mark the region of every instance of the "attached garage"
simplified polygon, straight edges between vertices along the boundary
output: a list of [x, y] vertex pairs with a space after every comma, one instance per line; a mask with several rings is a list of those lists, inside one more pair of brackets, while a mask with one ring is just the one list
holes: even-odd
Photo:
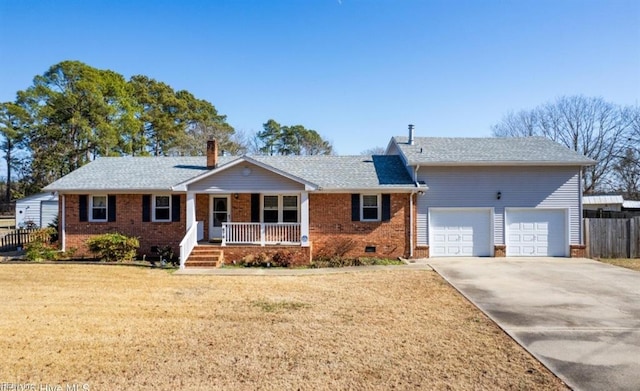
[[493, 212], [491, 208], [430, 208], [429, 213], [429, 238], [430, 256], [435, 257], [480, 256], [491, 256], [493, 252], [492, 229], [492, 216]]
[[567, 209], [536, 209], [532, 208], [522, 209], [507, 208], [505, 212], [506, 240], [506, 256], [557, 256], [561, 257], [568, 256], [568, 224]]

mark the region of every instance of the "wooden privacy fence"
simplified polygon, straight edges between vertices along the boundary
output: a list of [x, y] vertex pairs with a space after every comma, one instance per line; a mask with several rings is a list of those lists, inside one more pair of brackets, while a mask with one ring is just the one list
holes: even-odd
[[48, 239], [49, 235], [50, 234], [46, 233], [39, 229], [17, 229], [9, 232], [0, 238], [0, 252], [13, 251], [17, 250], [18, 247], [24, 247], [24, 245], [31, 242], [37, 238]]
[[636, 258], [640, 257], [640, 217], [634, 217], [625, 219], [615, 218], [584, 218], [585, 242], [588, 257], [595, 258], [599, 257], [604, 258]]

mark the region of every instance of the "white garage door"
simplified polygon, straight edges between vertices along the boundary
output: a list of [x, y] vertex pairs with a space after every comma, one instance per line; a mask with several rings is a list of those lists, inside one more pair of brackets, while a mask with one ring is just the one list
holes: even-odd
[[42, 201], [40, 210], [41, 214], [40, 219], [40, 225], [43, 229], [54, 221], [58, 214], [58, 200], [54, 201]]
[[488, 256], [492, 254], [491, 209], [431, 209], [429, 214], [430, 256], [435, 257], [458, 256]]
[[551, 210], [549, 209], [529, 209], [509, 210], [506, 211], [506, 246], [507, 256], [567, 256], [568, 249], [567, 240], [567, 224], [566, 211], [562, 209]]

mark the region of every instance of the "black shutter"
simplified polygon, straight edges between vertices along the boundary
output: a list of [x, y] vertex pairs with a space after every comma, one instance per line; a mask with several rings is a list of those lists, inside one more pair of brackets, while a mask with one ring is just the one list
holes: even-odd
[[172, 195], [171, 203], [172, 207], [172, 221], [175, 222], [179, 222], [180, 220], [180, 213], [181, 209], [180, 200], [181, 199], [180, 195]]
[[260, 222], [260, 194], [256, 193], [252, 193], [254, 194], [251, 194], [251, 222]]
[[111, 222], [115, 222], [116, 220], [116, 196], [114, 195], [109, 195], [108, 198], [108, 221]]
[[351, 194], [351, 213], [352, 211], [351, 221], [360, 221], [360, 195], [358, 194]]
[[142, 198], [142, 220], [143, 222], [147, 222], [151, 221], [151, 195], [143, 195]]
[[391, 218], [391, 205], [390, 194], [382, 194], [382, 221], [389, 221]]
[[88, 201], [88, 196], [86, 195], [79, 195], [79, 221], [84, 222], [88, 221], [88, 204], [87, 199]]

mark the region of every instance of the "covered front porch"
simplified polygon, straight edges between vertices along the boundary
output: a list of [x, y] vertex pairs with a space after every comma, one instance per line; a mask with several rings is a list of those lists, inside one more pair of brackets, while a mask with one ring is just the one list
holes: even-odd
[[307, 192], [294, 193], [290, 192], [276, 194], [248, 193], [202, 193], [188, 192], [186, 198], [186, 221], [187, 231], [180, 245], [180, 263], [183, 268], [196, 246], [215, 245], [226, 254], [236, 254], [259, 251], [255, 247], [261, 247], [260, 252], [269, 251], [263, 247], [290, 247], [297, 248], [309, 246], [309, 204]]
[[209, 170], [195, 178], [172, 188], [172, 190], [186, 192], [186, 233], [180, 244], [180, 260], [182, 268], [199, 241], [219, 243], [221, 247], [236, 246], [257, 246], [262, 247], [280, 245], [303, 247], [309, 247], [309, 192], [316, 189], [315, 185], [249, 157], [243, 157], [219, 168], [214, 160]]

